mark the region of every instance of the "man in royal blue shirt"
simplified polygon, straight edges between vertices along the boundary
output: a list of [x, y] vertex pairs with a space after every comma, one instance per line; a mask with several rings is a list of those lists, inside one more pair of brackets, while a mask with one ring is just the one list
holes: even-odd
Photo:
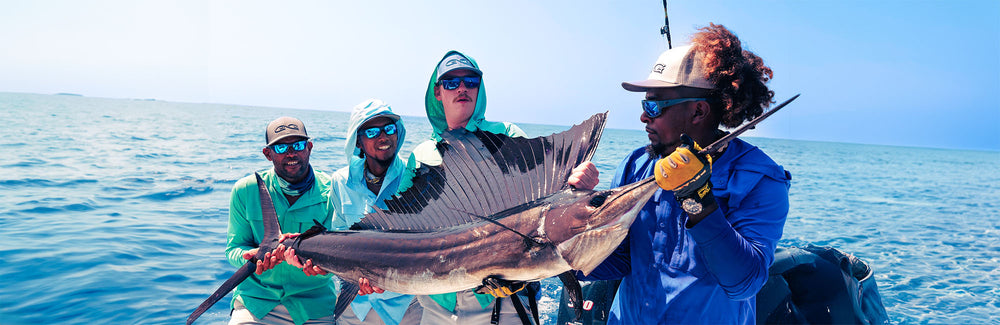
[[707, 145], [726, 135], [719, 127], [734, 128], [762, 114], [764, 108], [772, 103], [773, 93], [765, 84], [773, 74], [757, 55], [742, 49], [739, 39], [723, 26], [711, 24], [695, 34], [690, 45], [665, 51], [656, 62], [647, 80], [621, 83], [625, 90], [644, 93], [642, 120], [651, 143], [630, 153], [618, 167], [612, 187], [628, 184], [655, 175], [661, 188], [643, 208], [619, 249], [583, 280], [622, 279], [610, 312], [609, 324], [663, 324], [674, 323], [751, 324], [755, 322], [755, 296], [767, 280], [769, 267], [787, 215], [790, 175], [759, 149], [740, 139], [734, 140], [718, 153], [698, 155], [699, 145]]

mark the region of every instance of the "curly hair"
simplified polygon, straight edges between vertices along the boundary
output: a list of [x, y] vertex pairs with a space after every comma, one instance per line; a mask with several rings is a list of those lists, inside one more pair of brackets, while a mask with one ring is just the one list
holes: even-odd
[[762, 59], [754, 53], [743, 49], [740, 41], [736, 35], [723, 26], [710, 23], [709, 26], [700, 28], [698, 33], [692, 35], [692, 43], [696, 51], [704, 54], [703, 62], [708, 79], [715, 83], [715, 88], [708, 95], [717, 102], [711, 106], [716, 112], [721, 114], [721, 123], [728, 128], [734, 128], [762, 114], [764, 109], [773, 103], [774, 92], [765, 85], [773, 76], [772, 70], [764, 64]]

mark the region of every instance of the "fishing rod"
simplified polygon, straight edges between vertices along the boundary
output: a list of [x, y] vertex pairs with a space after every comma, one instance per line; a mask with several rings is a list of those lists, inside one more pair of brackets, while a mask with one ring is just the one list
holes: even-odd
[[663, 27], [661, 27], [660, 31], [661, 35], [665, 35], [668, 45], [668, 49], [672, 49], [672, 45], [669, 27], [669, 20], [667, 12], [667, 0], [663, 0], [664, 13], [665, 19], [665, 23]]
[[715, 153], [732, 140], [749, 129], [753, 129], [755, 125], [759, 123], [779, 110], [800, 96], [800, 94], [796, 94], [796, 95], [751, 121], [735, 130], [725, 136], [714, 142], [697, 153], [700, 155]]

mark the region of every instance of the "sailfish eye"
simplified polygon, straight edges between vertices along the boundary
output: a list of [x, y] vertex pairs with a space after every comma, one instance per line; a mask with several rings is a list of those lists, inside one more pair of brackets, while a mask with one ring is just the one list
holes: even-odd
[[595, 208], [599, 207], [604, 204], [605, 201], [608, 195], [606, 192], [597, 195], [593, 197], [592, 198], [589, 202], [590, 206]]

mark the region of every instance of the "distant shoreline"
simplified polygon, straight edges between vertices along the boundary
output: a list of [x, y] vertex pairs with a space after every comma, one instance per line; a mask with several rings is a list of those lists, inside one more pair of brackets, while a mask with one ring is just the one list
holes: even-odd
[[[258, 105], [225, 103], [205, 102], [194, 102], [174, 101], [151, 98], [90, 97], [79, 94], [62, 92], [53, 94], [22, 92], [14, 92], [0, 91], [0, 94], [18, 94], [48, 96], [66, 96], [88, 98], [94, 98], [114, 100], [121, 100], [142, 101], [164, 103], [190, 104], [197, 105], [214, 105], [255, 108], [287, 110], [297, 110], [317, 112], [330, 112], [344, 114], [350, 114], [350, 112], [344, 111], [325, 109], [293, 107], [262, 106]], [[1000, 148], [980, 147], [956, 147], [922, 146], [902, 144], [884, 143], [874, 143], [846, 142], [826, 139], [806, 138], [775, 138], [750, 134], [742, 136], [744, 138], [758, 138], [828, 143], [859, 144], [890, 147], [933, 149], [984, 152], [995, 153], [1000, 152]], [[531, 122], [513, 121], [519, 125], [524, 124], [530, 124], [554, 127], [569, 127], [574, 123], [568, 123], [568, 125], [535, 123]], [[606, 127], [606, 130], [618, 130], [644, 132], [637, 126], [633, 128]], [[425, 120], [426, 116], [400, 114], [408, 119], [421, 120]]]

